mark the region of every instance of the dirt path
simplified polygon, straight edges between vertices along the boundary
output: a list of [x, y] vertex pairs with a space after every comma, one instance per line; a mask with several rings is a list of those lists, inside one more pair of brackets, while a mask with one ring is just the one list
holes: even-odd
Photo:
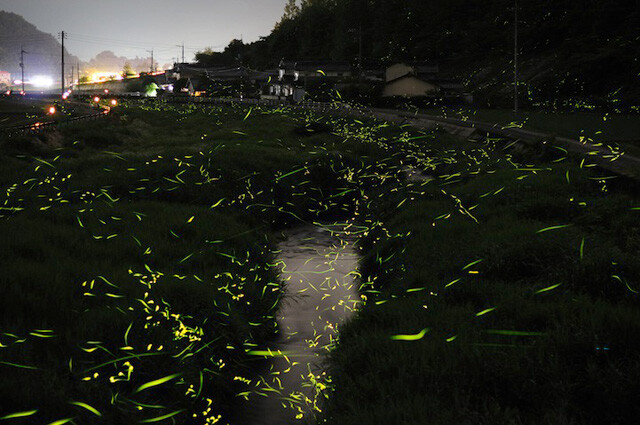
[[470, 137], [475, 131], [509, 139], [526, 141], [530, 143], [551, 143], [562, 147], [573, 153], [584, 155], [588, 155], [589, 160], [603, 169], [619, 174], [637, 181], [640, 180], [640, 159], [631, 155], [623, 155], [615, 154], [604, 146], [583, 141], [562, 137], [557, 137], [541, 132], [484, 122], [436, 116], [419, 113], [413, 114], [401, 111], [389, 109], [371, 108], [371, 115], [379, 119], [397, 122], [405, 122], [419, 128], [433, 129], [437, 124], [452, 134], [457, 134], [465, 138]]

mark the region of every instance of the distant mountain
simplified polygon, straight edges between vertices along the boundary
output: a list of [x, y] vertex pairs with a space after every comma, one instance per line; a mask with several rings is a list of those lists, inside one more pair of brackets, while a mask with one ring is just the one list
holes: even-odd
[[[121, 72], [126, 64], [124, 63], [128, 63], [131, 69], [136, 72], [149, 72], [151, 63], [151, 57], [140, 58], [138, 57], [132, 59], [122, 56], [117, 56], [111, 51], [107, 50], [101, 52], [84, 64], [83, 68], [90, 72]], [[156, 68], [158, 68], [158, 63], [155, 61]]]
[[[61, 65], [61, 44], [53, 35], [42, 32], [19, 15], [10, 12], [0, 11], [0, 71], [10, 72], [13, 80], [20, 78], [20, 56], [21, 48], [28, 52], [24, 54], [25, 74], [25, 79], [39, 75], [49, 76], [55, 81], [60, 81]], [[79, 62], [78, 58], [70, 54], [65, 50], [65, 64], [67, 79], [71, 73], [71, 68]]]

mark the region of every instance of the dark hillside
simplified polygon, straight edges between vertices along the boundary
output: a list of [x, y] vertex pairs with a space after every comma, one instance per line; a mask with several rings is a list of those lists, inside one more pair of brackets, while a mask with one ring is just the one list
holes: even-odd
[[[20, 77], [20, 55], [21, 47], [26, 51], [25, 58], [25, 78], [34, 75], [48, 75], [59, 80], [60, 66], [61, 46], [58, 40], [52, 35], [41, 31], [18, 15], [0, 10], [0, 70], [11, 72], [13, 80]], [[78, 63], [78, 58], [65, 52], [65, 62], [72, 64]]]
[[[304, 0], [299, 7], [292, 0], [285, 14], [270, 35], [255, 43], [244, 45], [236, 40], [233, 47], [221, 54], [198, 55], [201, 62], [224, 59], [229, 63], [238, 60], [256, 67], [275, 66], [281, 58], [328, 58], [357, 61], [361, 33], [363, 58], [387, 61], [410, 60], [434, 60], [439, 62], [444, 76], [461, 77], [479, 99], [495, 104], [503, 102], [511, 95], [513, 70], [514, 0], [497, 0], [490, 2], [462, 0]], [[640, 3], [636, 0], [580, 1], [564, 0], [550, 1], [519, 0], [519, 50], [521, 65], [523, 102], [530, 103], [561, 101], [569, 99], [594, 103], [637, 104], [639, 99], [640, 49]]]

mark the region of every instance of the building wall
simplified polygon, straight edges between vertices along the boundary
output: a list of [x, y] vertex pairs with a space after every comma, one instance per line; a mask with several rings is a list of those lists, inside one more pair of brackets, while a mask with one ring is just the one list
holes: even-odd
[[407, 77], [390, 83], [385, 86], [382, 97], [401, 96], [411, 97], [428, 95], [437, 93], [438, 88], [434, 85], [414, 77]]
[[413, 73], [414, 72], [413, 68], [403, 63], [398, 63], [400, 64], [395, 64], [387, 68], [385, 74], [385, 81], [391, 81], [398, 78], [403, 76], [409, 73]]

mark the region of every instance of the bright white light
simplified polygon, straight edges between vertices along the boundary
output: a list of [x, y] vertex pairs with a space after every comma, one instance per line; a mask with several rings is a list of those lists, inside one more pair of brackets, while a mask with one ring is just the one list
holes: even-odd
[[16, 79], [18, 80], [14, 80], [14, 84], [17, 85], [18, 85], [22, 84], [22, 80]]
[[35, 76], [30, 80], [30, 84], [35, 87], [48, 88], [52, 86], [53, 85], [53, 81], [51, 77], [45, 76]]

